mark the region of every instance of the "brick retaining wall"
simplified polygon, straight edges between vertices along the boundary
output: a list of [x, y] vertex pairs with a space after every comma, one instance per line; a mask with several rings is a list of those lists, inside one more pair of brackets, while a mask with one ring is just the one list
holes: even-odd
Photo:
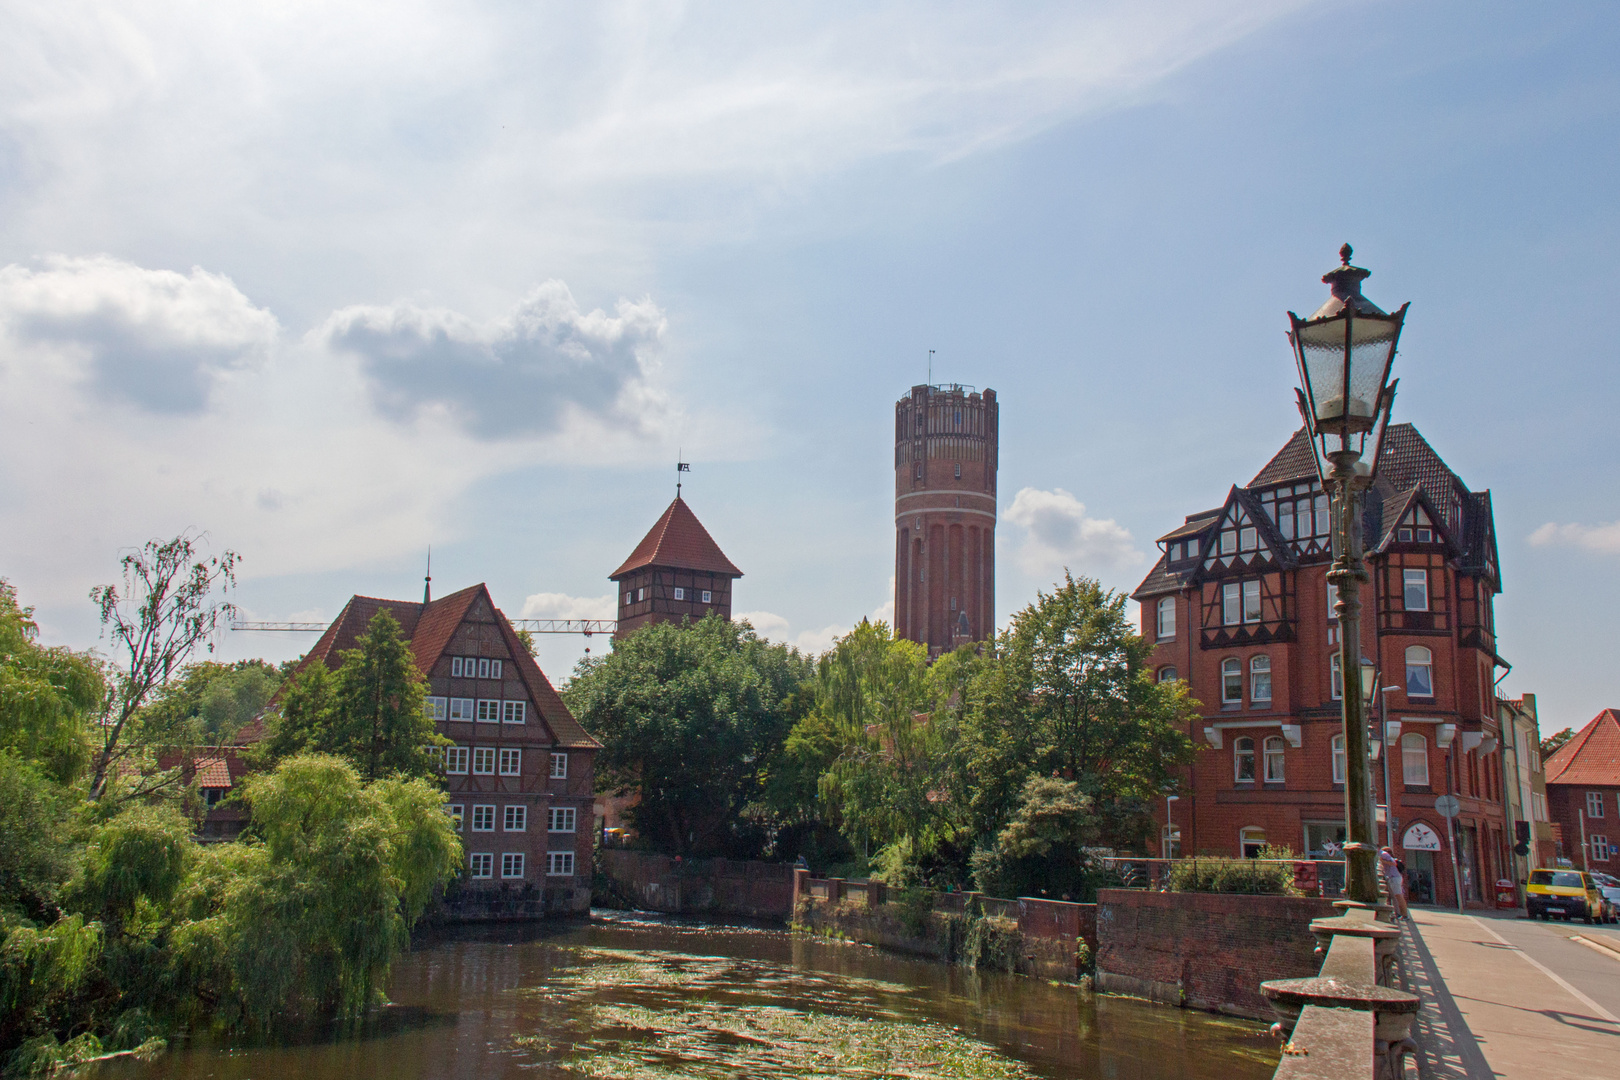
[[793, 866], [785, 864], [719, 859], [682, 859], [649, 853], [612, 849], [601, 851], [601, 867], [619, 892], [640, 908], [665, 913], [731, 915], [786, 921], [793, 909]]

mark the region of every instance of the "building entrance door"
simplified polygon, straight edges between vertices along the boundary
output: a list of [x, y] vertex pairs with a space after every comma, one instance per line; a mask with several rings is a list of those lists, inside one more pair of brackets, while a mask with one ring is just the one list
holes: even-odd
[[1408, 901], [1431, 905], [1434, 901], [1434, 876], [1433, 853], [1429, 851], [1407, 851], [1403, 853], [1407, 870], [1405, 875]]

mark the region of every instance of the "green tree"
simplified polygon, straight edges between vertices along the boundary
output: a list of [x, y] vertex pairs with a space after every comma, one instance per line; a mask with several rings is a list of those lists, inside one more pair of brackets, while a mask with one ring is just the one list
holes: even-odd
[[436, 759], [423, 749], [449, 744], [424, 711], [425, 682], [416, 666], [408, 641], [401, 638], [399, 623], [385, 610], [379, 610], [353, 648], [344, 652], [338, 671], [330, 674], [322, 663], [312, 662], [289, 681], [282, 702], [268, 719], [266, 736], [252, 757], [257, 764], [272, 764], [294, 754], [309, 752], [333, 754], [352, 762], [367, 782], [389, 776], [433, 778], [439, 774]]
[[711, 615], [698, 622], [649, 624], [616, 643], [608, 655], [583, 659], [564, 695], [572, 712], [604, 742], [596, 763], [599, 791], [639, 795], [630, 815], [639, 834], [656, 848], [679, 853], [734, 851], [760, 840], [747, 840], [743, 809], [757, 800], [766, 762], [776, 754], [802, 707], [797, 688], [811, 673], [811, 661], [792, 648], [762, 640], [746, 622], [733, 622]]
[[1012, 818], [1030, 776], [1053, 776], [1072, 781], [1094, 807], [1100, 843], [1128, 846], [1142, 841], [1149, 825], [1151, 802], [1193, 758], [1194, 748], [1184, 729], [1197, 712], [1182, 683], [1157, 684], [1149, 668], [1151, 645], [1135, 633], [1124, 611], [1126, 596], [1102, 588], [1095, 580], [1065, 576], [1064, 582], [1016, 615], [997, 640], [994, 657], [973, 677], [972, 702], [960, 746], [963, 773], [977, 779], [968, 799], [974, 833], [987, 843]]
[[63, 648], [45, 648], [37, 642], [38, 632], [30, 609], [19, 607], [14, 587], [0, 579], [0, 754], [10, 752], [37, 768], [51, 780], [67, 784], [82, 775], [90, 760], [90, 724], [105, 698], [106, 684], [94, 659]]
[[190, 739], [199, 742], [221, 743], [229, 740], [247, 723], [262, 713], [282, 682], [282, 676], [277, 667], [263, 660], [243, 660], [232, 664], [204, 661], [187, 665], [178, 676], [160, 687], [143, 711], [143, 723], [167, 729], [190, 730]]
[[1035, 776], [1026, 781], [1011, 819], [998, 833], [993, 844], [975, 851], [971, 862], [977, 888], [993, 896], [1010, 897], [1044, 895], [1089, 902], [1095, 896], [1084, 848], [1096, 843], [1101, 833], [1093, 802], [1074, 781], [1046, 776]]
[[1543, 759], [1549, 757], [1573, 738], [1575, 733], [1572, 728], [1566, 728], [1548, 735], [1541, 739], [1540, 746], [1540, 752]]

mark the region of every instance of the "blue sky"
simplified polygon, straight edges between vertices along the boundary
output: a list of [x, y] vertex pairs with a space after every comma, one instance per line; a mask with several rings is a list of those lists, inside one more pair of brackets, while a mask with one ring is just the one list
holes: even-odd
[[[814, 648], [891, 599], [892, 402], [925, 376], [996, 388], [1003, 404], [997, 602], [1003, 620], [1068, 567], [1128, 590], [1146, 569], [1153, 539], [1253, 475], [1296, 425], [1285, 311], [1316, 308], [1339, 243], [1349, 240], [1385, 308], [1410, 300], [1396, 419], [1414, 423], [1471, 487], [1494, 493], [1505, 586], [1498, 608], [1508, 693], [1537, 692], [1548, 731], [1619, 703], [1605, 616], [1620, 600], [1620, 471], [1608, 436], [1620, 405], [1615, 336], [1602, 319], [1617, 286], [1620, 10], [1609, 4], [1166, 3], [1086, 5], [288, 4], [264, 13], [207, 5], [0, 4], [0, 575], [17, 584], [53, 642], [96, 644], [89, 586], [110, 578], [121, 548], [193, 527], [244, 556], [240, 604], [255, 619], [330, 618], [351, 593], [416, 596], [428, 543], [439, 590], [484, 580], [510, 615], [603, 615], [609, 574], [671, 498], [677, 453], [693, 462], [688, 501], [745, 574], [736, 604], [771, 635]], [[296, 655], [302, 638], [233, 634], [224, 655]], [[584, 641], [546, 640], [542, 663], [562, 678]]]

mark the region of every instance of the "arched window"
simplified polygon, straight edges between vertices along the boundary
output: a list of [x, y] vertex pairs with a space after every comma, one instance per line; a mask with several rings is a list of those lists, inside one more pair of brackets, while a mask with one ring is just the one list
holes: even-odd
[[1269, 703], [1272, 697], [1271, 684], [1271, 668], [1269, 657], [1265, 655], [1256, 655], [1250, 659], [1250, 694], [1251, 704]]
[[1427, 740], [1424, 735], [1417, 733], [1408, 733], [1401, 737], [1402, 768], [1403, 782], [1407, 787], [1428, 787], [1430, 782]]
[[1266, 845], [1266, 834], [1264, 829], [1259, 827], [1246, 827], [1240, 830], [1240, 847], [1242, 856], [1246, 858], [1258, 858]]
[[1343, 734], [1333, 735], [1331, 742], [1332, 772], [1333, 783], [1342, 784], [1346, 782], [1346, 753], [1345, 738]]
[[1176, 602], [1174, 597], [1165, 597], [1158, 600], [1157, 611], [1157, 637], [1161, 640], [1173, 639], [1176, 634]]
[[1330, 684], [1331, 696], [1335, 701], [1343, 698], [1343, 674], [1341, 668], [1341, 654], [1336, 652], [1331, 656], [1330, 667]]
[[1428, 648], [1420, 645], [1412, 645], [1405, 650], [1406, 675], [1406, 692], [1408, 697], [1434, 697], [1432, 665], [1432, 654]]
[[1178, 678], [1178, 670], [1173, 666], [1166, 666], [1158, 670], [1157, 682], [1166, 683], [1174, 681]]
[[1240, 737], [1233, 741], [1235, 777], [1236, 781], [1252, 783], [1255, 779], [1255, 757], [1254, 740], [1249, 737]]
[[1241, 661], [1236, 658], [1227, 658], [1222, 665], [1222, 700], [1224, 705], [1241, 705], [1243, 696], [1243, 678]]
[[1264, 778], [1267, 783], [1282, 783], [1285, 779], [1285, 740], [1279, 736], [1265, 738], [1263, 750], [1264, 760]]

